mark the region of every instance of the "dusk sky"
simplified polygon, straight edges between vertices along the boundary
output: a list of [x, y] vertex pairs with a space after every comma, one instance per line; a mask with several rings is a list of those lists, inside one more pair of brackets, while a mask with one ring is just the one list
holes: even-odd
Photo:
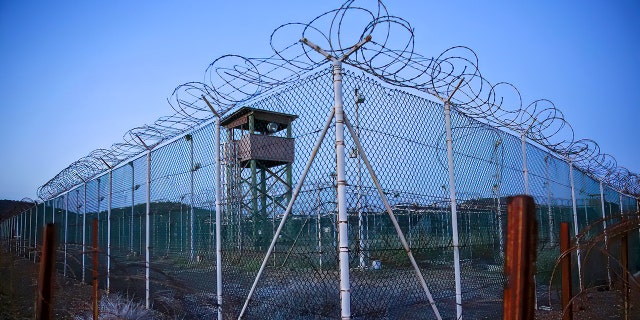
[[[1, 1], [0, 6], [0, 108], [2, 123], [0, 127], [0, 199], [36, 198], [36, 189], [74, 161], [99, 148], [108, 148], [128, 130], [173, 113], [166, 100], [178, 85], [191, 81], [202, 81], [206, 66], [219, 56], [230, 53], [253, 57], [271, 56], [269, 37], [273, 29], [286, 22], [306, 22], [326, 11], [340, 7], [341, 1], [114, 1]], [[526, 104], [536, 99], [545, 98], [554, 102], [571, 124], [577, 138], [589, 138], [598, 142], [603, 152], [613, 155], [621, 166], [640, 173], [640, 147], [638, 129], [640, 125], [640, 90], [637, 78], [640, 73], [640, 2], [632, 0], [618, 1], [545, 1], [528, 2], [488, 1], [386, 1], [389, 13], [409, 21], [415, 30], [416, 52], [426, 56], [436, 56], [450, 46], [465, 45], [477, 52], [481, 73], [492, 82], [508, 81], [518, 87]]]

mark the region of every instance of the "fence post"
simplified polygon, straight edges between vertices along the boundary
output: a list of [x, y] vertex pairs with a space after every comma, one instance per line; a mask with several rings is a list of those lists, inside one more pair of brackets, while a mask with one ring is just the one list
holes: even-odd
[[504, 270], [507, 280], [504, 292], [503, 319], [534, 319], [535, 294], [535, 286], [534, 279], [538, 237], [537, 222], [535, 218], [535, 203], [533, 198], [527, 195], [511, 198], [508, 204], [506, 253]]
[[190, 198], [189, 224], [190, 234], [189, 232], [190, 253], [190, 261], [193, 262], [195, 257], [195, 238], [195, 233], [194, 229], [195, 227], [194, 204], [194, 173], [195, 175], [194, 166], [193, 136], [190, 134], [185, 136], [185, 138], [189, 142], [190, 150]]
[[581, 254], [580, 245], [579, 241], [577, 237], [579, 233], [579, 230], [577, 214], [577, 207], [576, 203], [575, 190], [573, 170], [573, 164], [571, 160], [569, 160], [569, 168], [571, 192], [573, 213], [574, 232], [576, 237], [576, 245], [578, 273], [579, 285], [580, 291], [583, 291], [582, 273], [581, 266]]
[[571, 302], [572, 294], [571, 256], [570, 247], [569, 224], [566, 222], [561, 222], [560, 229], [560, 239], [561, 263], [562, 279], [561, 302], [563, 313], [563, 320], [569, 320], [573, 319], [573, 306]]
[[134, 253], [133, 241], [134, 237], [134, 224], [135, 192], [136, 188], [137, 190], [135, 183], [135, 172], [133, 160], [128, 163], [131, 167], [131, 213], [130, 217], [129, 236], [130, 236], [129, 241], [130, 254]]
[[93, 319], [98, 320], [98, 301], [99, 297], [98, 292], [98, 269], [99, 265], [98, 264], [98, 219], [94, 217], [92, 228], [92, 243], [93, 247], [92, 254], [93, 265], [93, 269], [92, 273], [93, 277], [92, 283], [93, 287]]
[[528, 166], [527, 162], [526, 141], [526, 135], [527, 131], [524, 131], [521, 135], [521, 144], [522, 154], [523, 172], [524, 186], [525, 190], [524, 190], [526, 195], [530, 195], [529, 182]]
[[68, 238], [68, 226], [69, 228], [68, 219], [68, 209], [69, 197], [69, 193], [67, 193], [65, 205], [65, 213], [64, 234], [64, 254], [63, 273], [63, 277], [66, 277], [67, 263], [67, 258]]
[[215, 174], [216, 178], [215, 193], [216, 221], [216, 228], [215, 232], [216, 244], [216, 288], [218, 316], [218, 320], [223, 320], [222, 307], [223, 298], [222, 293], [223, 288], [222, 283], [222, 247], [221, 224], [222, 220], [221, 215], [222, 208], [221, 207], [221, 187], [222, 189], [221, 180], [221, 170], [220, 137], [220, 116], [216, 114], [215, 127]]
[[85, 274], [86, 270], [85, 266], [86, 254], [86, 223], [87, 205], [87, 201], [86, 203], [87, 197], [87, 185], [85, 181], [84, 183], [84, 192], [83, 211], [83, 215], [82, 224], [83, 222], [82, 231], [82, 283], [85, 283]]
[[24, 256], [26, 243], [25, 241], [26, 221], [26, 216], [25, 212], [21, 212], [20, 215], [21, 224], [20, 227], [20, 254]]
[[111, 217], [112, 195], [112, 186], [113, 170], [110, 166], [109, 179], [109, 193], [108, 197], [107, 220], [107, 269], [106, 288], [106, 292], [109, 293], [110, 287], [110, 278], [111, 256]]
[[[607, 224], [605, 212], [605, 202], [602, 179], [599, 184], [600, 190], [600, 195], [602, 215], [603, 222], [602, 220], [604, 239], [604, 246], [605, 252], [608, 252], [608, 239]], [[612, 282], [610, 268], [610, 257], [607, 253], [606, 258], [607, 280], [608, 289], [610, 290]]]
[[27, 234], [28, 240], [28, 257], [27, 257], [30, 261], [31, 255], [31, 236], [32, 224], [33, 208], [30, 208], [29, 211], [29, 222]]
[[37, 201], [34, 200], [35, 208], [35, 216], [34, 229], [33, 227], [34, 233], [34, 249], [35, 247], [34, 254], [34, 263], [36, 262], [38, 253], [37, 247], [38, 248], [37, 242], [38, 224], [38, 205]]
[[55, 240], [56, 238], [55, 225], [51, 223], [46, 225], [44, 229], [42, 253], [40, 265], [39, 280], [38, 311], [38, 316], [37, 318], [41, 320], [53, 318], [53, 295], [55, 267], [55, 259], [56, 247]]
[[457, 208], [453, 156], [451, 119], [450, 112], [451, 105], [449, 100], [444, 102], [445, 123], [446, 129], [446, 140], [448, 164], [449, 188], [451, 207], [452, 242], [454, 254], [454, 274], [455, 286], [456, 308], [456, 319], [462, 320], [462, 303], [461, 280], [461, 276], [459, 250], [458, 225], [457, 222]]
[[151, 185], [151, 149], [147, 147], [147, 167], [146, 200], [146, 227], [145, 240], [146, 246], [145, 269], [145, 305], [148, 310], [150, 307], [150, 207]]

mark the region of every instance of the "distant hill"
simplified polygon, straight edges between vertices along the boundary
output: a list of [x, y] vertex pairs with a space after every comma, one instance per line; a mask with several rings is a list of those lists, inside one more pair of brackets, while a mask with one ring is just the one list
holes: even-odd
[[0, 221], [15, 215], [33, 206], [33, 203], [25, 202], [21, 201], [7, 200], [0, 200]]

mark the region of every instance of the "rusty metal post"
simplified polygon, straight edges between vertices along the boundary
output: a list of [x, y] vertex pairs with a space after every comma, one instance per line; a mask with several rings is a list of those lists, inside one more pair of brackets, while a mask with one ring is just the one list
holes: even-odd
[[[629, 290], [630, 292], [628, 269], [628, 232], [624, 231], [621, 236], [621, 255], [622, 277], [623, 292], [624, 302], [624, 315], [623, 319], [629, 319], [629, 297], [630, 299]], [[627, 223], [625, 215], [623, 215], [621, 219], [621, 225]], [[626, 229], [626, 226], [623, 227]]]
[[534, 319], [535, 289], [534, 276], [536, 269], [535, 265], [537, 250], [538, 231], [535, 215], [535, 203], [533, 197], [526, 195], [512, 197], [508, 202], [507, 215], [507, 236], [504, 273], [507, 279], [506, 285], [504, 290], [503, 319], [524, 320]]
[[560, 245], [561, 255], [563, 255], [561, 264], [562, 280], [561, 301], [563, 312], [563, 320], [569, 320], [573, 319], [573, 307], [570, 303], [572, 295], [572, 286], [571, 263], [570, 240], [569, 231], [569, 222], [561, 222], [560, 229]]
[[52, 319], [53, 315], [52, 311], [53, 307], [53, 295], [55, 267], [56, 239], [55, 224], [50, 223], [45, 226], [44, 230], [42, 250], [40, 265], [39, 280], [38, 313], [37, 319], [42, 320]]
[[98, 219], [94, 218], [93, 220], [92, 233], [92, 240], [93, 248], [92, 252], [93, 266], [93, 319], [98, 320], [98, 301], [99, 297], [98, 292]]

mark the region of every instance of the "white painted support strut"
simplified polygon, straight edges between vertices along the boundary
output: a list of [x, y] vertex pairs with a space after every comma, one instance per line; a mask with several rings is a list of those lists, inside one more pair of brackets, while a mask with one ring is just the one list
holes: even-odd
[[[356, 165], [357, 171], [357, 193], [356, 206], [358, 217], [358, 228], [359, 250], [359, 258], [360, 268], [363, 269], [366, 267], [365, 254], [366, 247], [365, 246], [363, 218], [362, 201], [362, 188], [361, 157], [358, 150], [356, 154], [357, 161]], [[352, 135], [357, 137], [359, 139], [360, 135], [359, 118], [359, 106], [361, 102], [359, 99], [358, 89], [355, 89], [355, 136], [352, 132]]]
[[30, 208], [29, 211], [29, 221], [27, 233], [28, 241], [28, 250], [29, 250], [27, 254], [28, 256], [29, 261], [31, 257], [31, 234], [32, 224], [33, 208]]
[[131, 211], [129, 229], [129, 237], [130, 235], [129, 241], [130, 253], [133, 253], [133, 238], [134, 218], [135, 196], [135, 170], [133, 161], [132, 160], [129, 164], [131, 167]]
[[[37, 201], [34, 201], [35, 205], [35, 213], [34, 232], [34, 247], [37, 248], [38, 248], [37, 244], [38, 224], [38, 205]], [[36, 249], [34, 253], [34, 262], [35, 264], [38, 254], [38, 250]]]
[[351, 289], [350, 284], [349, 261], [348, 216], [346, 202], [346, 185], [345, 154], [344, 131], [344, 116], [342, 90], [342, 62], [334, 60], [332, 65], [333, 73], [334, 100], [335, 120], [335, 146], [336, 158], [337, 190], [338, 214], [338, 252], [340, 276], [341, 319], [351, 319], [350, 300]]
[[145, 257], [145, 306], [148, 310], [151, 306], [150, 299], [150, 205], [151, 183], [151, 149], [147, 148], [147, 168], [146, 191], [146, 220], [145, 243], [146, 250]]
[[[606, 217], [605, 212], [605, 202], [603, 184], [601, 180], [599, 183], [600, 192], [600, 196], [602, 216], [603, 221], [602, 222], [604, 238], [604, 244], [605, 252], [609, 252], [608, 249], [608, 234]], [[610, 258], [608, 254], [606, 257], [607, 261], [606, 263], [607, 275], [607, 283], [609, 288], [611, 288], [612, 282], [610, 268]]]
[[619, 193], [619, 202], [620, 214], [623, 215], [624, 213], [623, 206], [622, 193]]
[[361, 144], [360, 140], [350, 123], [346, 114], [344, 118], [347, 127], [356, 145], [357, 150], [363, 161], [375, 185], [383, 203], [388, 214], [413, 267], [419, 282], [423, 289], [437, 319], [441, 320], [441, 316], [430, 291], [413, 255], [405, 237], [396, 219], [392, 209], [375, 173]]
[[220, 132], [221, 131], [220, 120], [221, 116], [213, 107], [204, 96], [201, 97], [209, 107], [216, 118], [214, 123], [215, 127], [214, 147], [215, 149], [214, 156], [215, 154], [215, 175], [216, 179], [215, 188], [215, 206], [216, 210], [215, 219], [216, 222], [215, 227], [216, 255], [216, 284], [217, 312], [218, 320], [223, 320], [223, 311], [222, 307], [223, 299], [222, 258], [221, 214], [222, 213], [221, 202], [222, 197], [221, 192], [222, 185], [221, 180], [221, 172]]
[[203, 94], [202, 98], [215, 116], [215, 120], [214, 124], [215, 128], [214, 146], [215, 166], [214, 170], [216, 179], [215, 186], [215, 206], [216, 210], [215, 219], [216, 262], [216, 285], [217, 309], [217, 314], [218, 320], [223, 320], [223, 312], [222, 308], [223, 298], [222, 261], [222, 253], [221, 218], [222, 211], [221, 202], [222, 201], [221, 190], [222, 186], [221, 179], [222, 170], [221, 165], [220, 139], [221, 129], [220, 120], [221, 116], [213, 107]]
[[107, 218], [107, 269], [106, 288], [107, 295], [110, 290], [110, 280], [111, 258], [111, 214], [112, 200], [112, 196], [113, 190], [112, 192], [113, 173], [112, 168], [110, 168], [109, 177], [109, 193], [108, 197]]
[[549, 172], [549, 163], [550, 159], [548, 155], [545, 158], [545, 175], [546, 179], [547, 199], [548, 215], [549, 237], [549, 242], [552, 247], [555, 243], [555, 237], [554, 230], [555, 232], [552, 210], [552, 203], [551, 184]]
[[581, 292], [584, 290], [582, 278], [581, 259], [581, 253], [580, 244], [577, 235], [579, 234], [579, 230], [577, 214], [577, 207], [576, 202], [574, 182], [573, 171], [573, 165], [571, 160], [569, 160], [569, 168], [571, 192], [573, 213], [574, 231], [576, 237], [577, 257], [578, 275], [579, 283], [579, 287]]
[[334, 115], [334, 109], [332, 109], [328, 116], [322, 131], [318, 137], [311, 154], [304, 169], [294, 190], [293, 191], [292, 196], [282, 217], [282, 219], [275, 233], [267, 252], [246, 299], [238, 318], [238, 320], [242, 319], [254, 292], [258, 282], [265, 268], [269, 258], [272, 253], [278, 238], [284, 226], [285, 222], [291, 211], [301, 189], [310, 168], [316, 156], [333, 119]]
[[640, 199], [637, 198], [635, 199], [636, 203], [636, 212], [638, 216], [638, 227], [639, 225], [638, 231], [639, 239], [640, 241]]
[[64, 239], [64, 255], [63, 272], [63, 276], [66, 277], [67, 263], [67, 256], [68, 236], [68, 229], [69, 225], [68, 220], [68, 210], [69, 194], [67, 193], [65, 201], [65, 218]]
[[151, 151], [158, 144], [150, 146], [145, 143], [140, 137], [136, 135], [137, 138], [145, 148], [147, 151], [147, 158], [146, 156], [147, 164], [146, 187], [146, 202], [145, 225], [145, 306], [148, 310], [151, 306], [150, 299], [150, 231], [150, 208], [151, 186]]
[[462, 320], [462, 303], [461, 278], [458, 229], [457, 218], [457, 209], [455, 183], [453, 157], [452, 136], [451, 119], [450, 110], [451, 106], [449, 100], [444, 102], [444, 107], [446, 131], [446, 140], [447, 150], [448, 166], [449, 186], [451, 206], [452, 243], [453, 244], [454, 262], [455, 292], [456, 304], [456, 319]]
[[195, 251], [195, 238], [194, 240], [195, 233], [194, 229], [195, 225], [194, 202], [194, 176], [195, 172], [194, 167], [194, 158], [193, 139], [193, 135], [191, 135], [191, 139], [189, 140], [190, 146], [190, 211], [189, 215], [190, 223], [190, 261], [194, 261]]
[[98, 178], [96, 179], [97, 183], [97, 207], [96, 216], [98, 223], [98, 237], [97, 235], [98, 243], [98, 247], [94, 248], [94, 250], [98, 250], [98, 248], [100, 244], [101, 239], [100, 238], [100, 230], [102, 229], [100, 225], [100, 221], [101, 201], [101, 180], [102, 179]]
[[85, 260], [87, 252], [86, 249], [86, 225], [87, 203], [87, 185], [85, 181], [84, 184], [84, 195], [83, 210], [83, 214], [82, 241], [82, 283], [86, 282], [85, 281]]
[[221, 169], [220, 136], [220, 117], [216, 117], [215, 124], [215, 174], [216, 178], [215, 193], [215, 205], [216, 211], [215, 215], [216, 227], [215, 231], [216, 245], [216, 292], [218, 308], [218, 320], [223, 320], [222, 306], [223, 300], [222, 257], [222, 247], [221, 224], [222, 221], [221, 214], [222, 209], [221, 204]]

